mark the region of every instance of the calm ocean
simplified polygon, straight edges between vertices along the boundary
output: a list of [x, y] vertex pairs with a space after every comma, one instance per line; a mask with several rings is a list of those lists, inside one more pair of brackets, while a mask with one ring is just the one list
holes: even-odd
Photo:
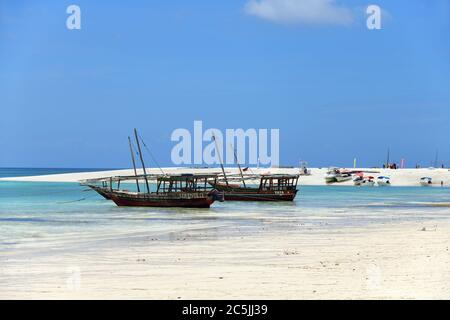
[[118, 170], [116, 169], [106, 169], [76, 168], [0, 168], [0, 178], [5, 177], [11, 177], [34, 176], [40, 175], [59, 174], [68, 173], [85, 172], [89, 172], [109, 170]]
[[[20, 249], [37, 249], [35, 247], [86, 248], [101, 244], [106, 245], [132, 237], [169, 237], [179, 231], [195, 229], [213, 230], [214, 237], [232, 236], [235, 230], [246, 233], [261, 232], [266, 229], [294, 229], [300, 232], [308, 232], [312, 230], [327, 232], [339, 227], [354, 227], [388, 223], [394, 221], [406, 221], [428, 219], [441, 219], [450, 217], [450, 208], [429, 206], [429, 203], [442, 202], [450, 202], [450, 188], [404, 187], [345, 187], [333, 186], [301, 187], [295, 203], [270, 203], [234, 202], [214, 203], [211, 209], [120, 208], [89, 190], [75, 183], [8, 182], [0, 181], [0, 253]], [[84, 169], [0, 169], [0, 176], [18, 176], [83, 171], [89, 171]]]

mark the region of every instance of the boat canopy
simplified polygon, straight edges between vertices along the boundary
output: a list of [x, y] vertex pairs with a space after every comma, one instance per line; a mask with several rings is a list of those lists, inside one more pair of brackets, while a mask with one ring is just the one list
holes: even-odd
[[132, 181], [139, 180], [144, 180], [146, 179], [156, 181], [174, 181], [178, 180], [179, 181], [203, 179], [217, 179], [217, 174], [177, 174], [171, 175], [165, 174], [167, 175], [155, 174], [148, 174], [146, 175], [140, 175], [120, 176], [104, 177], [100, 178], [88, 179], [80, 181], [80, 183], [85, 184], [97, 183], [106, 182]]
[[260, 187], [258, 189], [262, 190], [283, 191], [296, 189], [298, 181], [300, 175], [288, 174], [267, 174], [265, 175], [261, 175]]
[[298, 174], [261, 174], [261, 178], [277, 178], [275, 179], [282, 178], [299, 178], [300, 175]]
[[200, 180], [211, 179], [215, 179], [217, 178], [217, 174], [179, 174], [177, 175], [169, 175], [161, 176], [157, 178], [157, 181], [191, 181]]
[[181, 174], [179, 175], [162, 176], [157, 179], [157, 193], [180, 192], [197, 192], [206, 190], [211, 189], [209, 182], [211, 180], [217, 181], [217, 174]]
[[209, 181], [217, 181], [217, 174], [175, 174], [173, 175], [148, 175], [126, 176], [104, 177], [105, 178], [92, 179], [81, 181], [81, 184], [92, 187], [95, 186], [112, 190], [121, 190], [120, 186], [121, 182], [134, 181], [151, 180], [156, 181], [157, 186], [156, 193], [179, 192], [196, 192], [205, 191], [210, 189]]

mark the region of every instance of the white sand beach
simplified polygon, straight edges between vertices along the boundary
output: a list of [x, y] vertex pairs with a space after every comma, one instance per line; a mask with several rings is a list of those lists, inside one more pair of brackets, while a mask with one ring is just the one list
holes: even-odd
[[[375, 177], [382, 176], [387, 176], [391, 178], [391, 182], [393, 186], [420, 186], [419, 180], [423, 177], [430, 177], [434, 180], [432, 186], [441, 186], [441, 181], [445, 187], [450, 187], [450, 169], [432, 168], [408, 169], [389, 169], [367, 168], [342, 168], [348, 170], [356, 170], [367, 171], [366, 175], [370, 175]], [[125, 175], [134, 175], [133, 169], [126, 169], [124, 170], [103, 171], [95, 172], [86, 172], [62, 174], [46, 175], [26, 177], [16, 177], [0, 178], [0, 181], [59, 182], [77, 182], [81, 180], [105, 177]], [[326, 185], [324, 178], [328, 168], [310, 168], [310, 175], [300, 176], [299, 185]], [[167, 174], [191, 173], [221, 173], [221, 168], [200, 169], [173, 167], [161, 169]], [[299, 168], [250, 168], [247, 172], [258, 173], [256, 174], [272, 173], [295, 174], [299, 173]], [[155, 174], [161, 174], [160, 169], [153, 168], [149, 168], [146, 173]], [[233, 174], [239, 173], [237, 168], [226, 168], [226, 172]], [[334, 185], [348, 186], [353, 184], [351, 180], [346, 182], [333, 184]], [[142, 174], [142, 169], [137, 172]]]
[[66, 299], [255, 299], [450, 299], [450, 221], [420, 221], [363, 228], [345, 228], [326, 233], [308, 230], [299, 226], [287, 232], [273, 233], [267, 230], [251, 236], [234, 237], [205, 240], [206, 231], [199, 230], [173, 234], [167, 239], [145, 237], [141, 239], [129, 239], [125, 246], [108, 245], [102, 249], [88, 247], [83, 251], [62, 250], [55, 247], [42, 248], [46, 253], [35, 253], [31, 255], [11, 254], [3, 257], [0, 272], [2, 279], [0, 299]]

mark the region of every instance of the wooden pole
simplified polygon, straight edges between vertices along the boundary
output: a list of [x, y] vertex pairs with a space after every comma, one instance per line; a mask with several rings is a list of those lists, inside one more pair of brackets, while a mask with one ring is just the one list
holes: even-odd
[[387, 153], [387, 157], [386, 170], [389, 166], [390, 156], [390, 148], [388, 148]]
[[244, 187], [246, 187], [246, 185], [243, 173], [239, 162], [237, 156], [235, 149], [233, 148], [234, 157], [235, 161], [238, 166]]
[[435, 155], [434, 167], [437, 168], [438, 166], [438, 159], [439, 155], [439, 151], [437, 148]]
[[134, 129], [134, 132], [137, 145], [140, 158], [143, 169], [145, 181], [146, 183], [147, 192], [150, 193], [149, 183], [148, 182], [146, 170], [142, 154], [140, 146], [139, 138], [138, 137], [137, 131], [138, 130]]
[[212, 137], [215, 143], [216, 149], [217, 154], [220, 162], [221, 167], [224, 177], [225, 181], [227, 186], [229, 186], [228, 180], [225, 172], [221, 155], [219, 149], [218, 144], [215, 136], [213, 132]]
[[132, 148], [131, 138], [128, 136], [129, 145], [131, 154], [132, 161], [135, 177], [136, 175], [136, 179], [137, 191], [140, 192], [139, 179], [137, 177], [137, 173], [135, 161], [133, 147]]

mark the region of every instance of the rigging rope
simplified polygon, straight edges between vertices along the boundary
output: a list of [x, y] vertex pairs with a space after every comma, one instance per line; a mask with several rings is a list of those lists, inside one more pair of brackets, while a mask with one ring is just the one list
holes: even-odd
[[152, 153], [149, 149], [145, 143], [143, 139], [140, 135], [139, 133], [138, 135], [143, 145], [151, 157], [152, 159], [158, 167], [162, 173], [163, 174], [165, 175], [165, 173], [162, 169], [155, 157], [154, 157]]

